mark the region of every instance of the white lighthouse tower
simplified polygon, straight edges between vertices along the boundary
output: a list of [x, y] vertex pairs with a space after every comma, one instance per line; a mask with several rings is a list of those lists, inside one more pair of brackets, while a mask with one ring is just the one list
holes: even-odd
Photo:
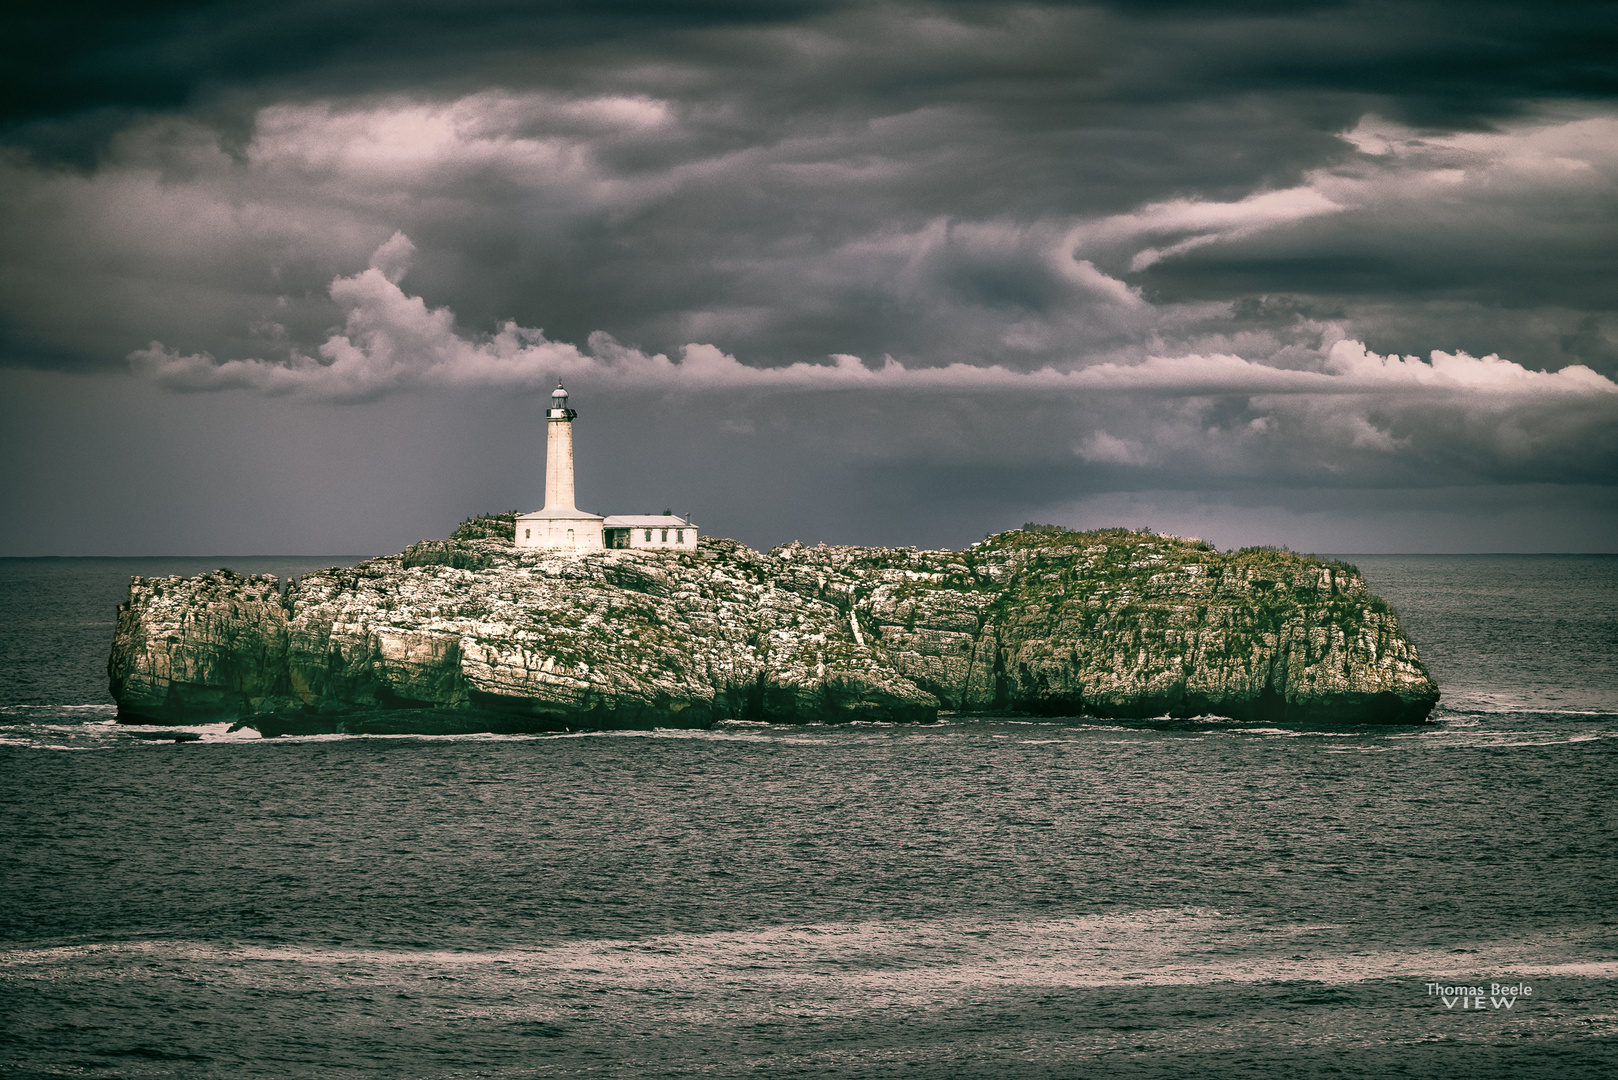
[[547, 417], [546, 488], [544, 508], [516, 518], [516, 546], [580, 551], [598, 550], [603, 547], [603, 517], [578, 510], [575, 505], [574, 466], [572, 423], [577, 413], [568, 407], [568, 395], [560, 382], [552, 395]]

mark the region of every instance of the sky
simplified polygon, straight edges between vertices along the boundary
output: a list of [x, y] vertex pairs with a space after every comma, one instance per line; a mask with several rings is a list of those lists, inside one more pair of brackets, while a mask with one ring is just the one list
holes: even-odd
[[920, 3], [351, 0], [264, 1], [36, 4], [0, 45], [0, 555], [380, 554], [450, 532], [465, 516], [543, 503], [545, 402], [560, 378], [573, 397], [579, 506], [599, 514], [674, 512], [761, 549], [786, 541], [959, 547], [1023, 523], [1155, 529], [1234, 547], [1264, 543], [1330, 553], [1618, 551], [1618, 4], [1355, 2]]

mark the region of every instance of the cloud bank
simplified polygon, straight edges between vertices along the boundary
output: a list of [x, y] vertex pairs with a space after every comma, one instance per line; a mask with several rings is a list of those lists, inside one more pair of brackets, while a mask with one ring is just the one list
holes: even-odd
[[911, 368], [889, 356], [875, 367], [850, 354], [832, 354], [829, 363], [799, 362], [777, 367], [750, 366], [710, 344], [685, 344], [678, 360], [620, 345], [603, 331], [590, 335], [588, 352], [509, 321], [490, 337], [476, 341], [457, 332], [454, 312], [406, 293], [400, 283], [409, 270], [416, 248], [404, 233], [397, 233], [373, 253], [368, 270], [332, 281], [329, 296], [345, 312], [344, 332], [332, 334], [312, 356], [294, 350], [285, 361], [219, 360], [206, 353], [180, 354], [157, 341], [128, 357], [134, 370], [172, 389], [190, 391], [242, 388], [276, 394], [293, 393], [334, 401], [369, 400], [395, 391], [427, 387], [488, 387], [534, 391], [561, 377], [621, 389], [704, 391], [708, 390], [1059, 393], [1143, 393], [1182, 397], [1274, 394], [1463, 397], [1471, 400], [1618, 395], [1618, 384], [1581, 364], [1569, 365], [1555, 372], [1534, 371], [1493, 354], [1481, 358], [1435, 350], [1427, 362], [1413, 356], [1379, 356], [1354, 340], [1332, 342], [1317, 370], [1274, 367], [1229, 354], [1152, 356], [1136, 364], [1100, 363], [1061, 369], [1051, 366], [1030, 370], [960, 363]]
[[1065, 205], [1055, 185], [1027, 205], [982, 206], [969, 187], [937, 190], [956, 140], [976, 132], [972, 117], [941, 107], [854, 121], [734, 147], [717, 138], [719, 119], [672, 97], [489, 91], [438, 102], [406, 98], [262, 107], [242, 144], [193, 119], [140, 122], [122, 131], [95, 172], [75, 174], [0, 155], [0, 234], [10, 255], [0, 294], [12, 355], [75, 356], [93, 368], [156, 338], [189, 353], [239, 354], [315, 334], [348, 311], [327, 286], [399, 229], [424, 250], [417, 287], [473, 330], [496, 335], [506, 323], [548, 326], [556, 339], [583, 341], [600, 328], [658, 354], [698, 340], [772, 368], [838, 353], [895, 357], [907, 367], [989, 363], [1022, 370], [1100, 360], [1128, 363], [1166, 352], [1231, 353], [1271, 361], [1336, 331], [1382, 352], [1425, 353], [1438, 343], [1476, 355], [1498, 350], [1538, 369], [1575, 362], [1618, 375], [1618, 324], [1606, 315], [1618, 287], [1618, 114], [1535, 116], [1487, 134], [1432, 136], [1365, 114], [1332, 136], [1330, 162], [1299, 171], [1292, 184], [1131, 201], [1111, 212]]

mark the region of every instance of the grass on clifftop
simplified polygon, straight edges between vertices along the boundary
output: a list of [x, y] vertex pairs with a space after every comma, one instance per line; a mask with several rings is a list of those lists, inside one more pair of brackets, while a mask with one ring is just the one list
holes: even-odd
[[1190, 552], [1218, 553], [1216, 548], [1200, 538], [1183, 538], [1154, 532], [1148, 529], [1134, 529], [1115, 527], [1080, 532], [1053, 525], [1038, 525], [1031, 523], [1018, 529], [992, 534], [972, 548], [979, 551], [1050, 549], [1057, 548], [1089, 548], [1101, 543], [1109, 547], [1125, 545], [1135, 547], [1143, 544], [1164, 545]]
[[[1258, 576], [1310, 567], [1329, 567], [1358, 576], [1360, 571], [1352, 564], [1269, 545], [1251, 546], [1223, 553], [1202, 538], [1187, 538], [1158, 533], [1148, 528], [1113, 527], [1079, 532], [1055, 525], [1030, 522], [1018, 529], [992, 534], [963, 553], [968, 566], [975, 561], [974, 556], [989, 552], [1092, 548], [1099, 544], [1107, 547], [1109, 562], [1137, 548], [1150, 546], [1192, 562], [1216, 559], [1224, 567], [1253, 572]], [[515, 540], [515, 521], [518, 511], [497, 514], [487, 513], [466, 518], [449, 538], [450, 542], [486, 539]], [[876, 568], [887, 564], [878, 553], [881, 549], [864, 549], [867, 554], [856, 562]]]
[[1200, 552], [1219, 557], [1223, 565], [1242, 569], [1295, 568], [1302, 566], [1330, 567], [1358, 575], [1358, 569], [1351, 564], [1310, 554], [1294, 552], [1285, 546], [1257, 545], [1222, 553], [1213, 545], [1200, 538], [1188, 538], [1159, 533], [1146, 528], [1136, 529], [1114, 527], [1078, 532], [1054, 525], [1029, 523], [1020, 528], [991, 535], [974, 547], [978, 550], [1025, 550], [1073, 547], [1088, 548], [1097, 545], [1138, 547], [1144, 545], [1163, 545], [1165, 551], [1177, 549], [1185, 553]]
[[500, 514], [483, 514], [466, 518], [452, 535], [450, 540], [501, 539], [515, 542], [515, 520], [520, 512], [514, 510]]

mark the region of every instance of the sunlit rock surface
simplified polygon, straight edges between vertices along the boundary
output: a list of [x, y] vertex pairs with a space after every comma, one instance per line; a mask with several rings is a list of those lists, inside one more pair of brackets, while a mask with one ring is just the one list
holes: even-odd
[[1075, 534], [1050, 529], [1001, 533], [962, 552], [789, 545], [761, 554], [730, 540], [704, 538], [692, 553], [601, 550], [580, 555], [516, 549], [495, 519], [465, 525], [454, 540], [422, 542], [400, 555], [305, 575], [281, 593], [272, 577], [135, 578], [120, 613], [108, 671], [121, 718], [134, 723], [238, 720], [267, 734], [336, 731], [413, 732], [527, 731], [708, 726], [728, 719], [773, 722], [932, 721], [940, 710], [1133, 717], [1214, 715], [1273, 722], [1412, 723], [1424, 720], [1439, 696], [1392, 611], [1371, 595], [1352, 566], [1262, 548], [1222, 554], [1197, 541], [1119, 530]]

